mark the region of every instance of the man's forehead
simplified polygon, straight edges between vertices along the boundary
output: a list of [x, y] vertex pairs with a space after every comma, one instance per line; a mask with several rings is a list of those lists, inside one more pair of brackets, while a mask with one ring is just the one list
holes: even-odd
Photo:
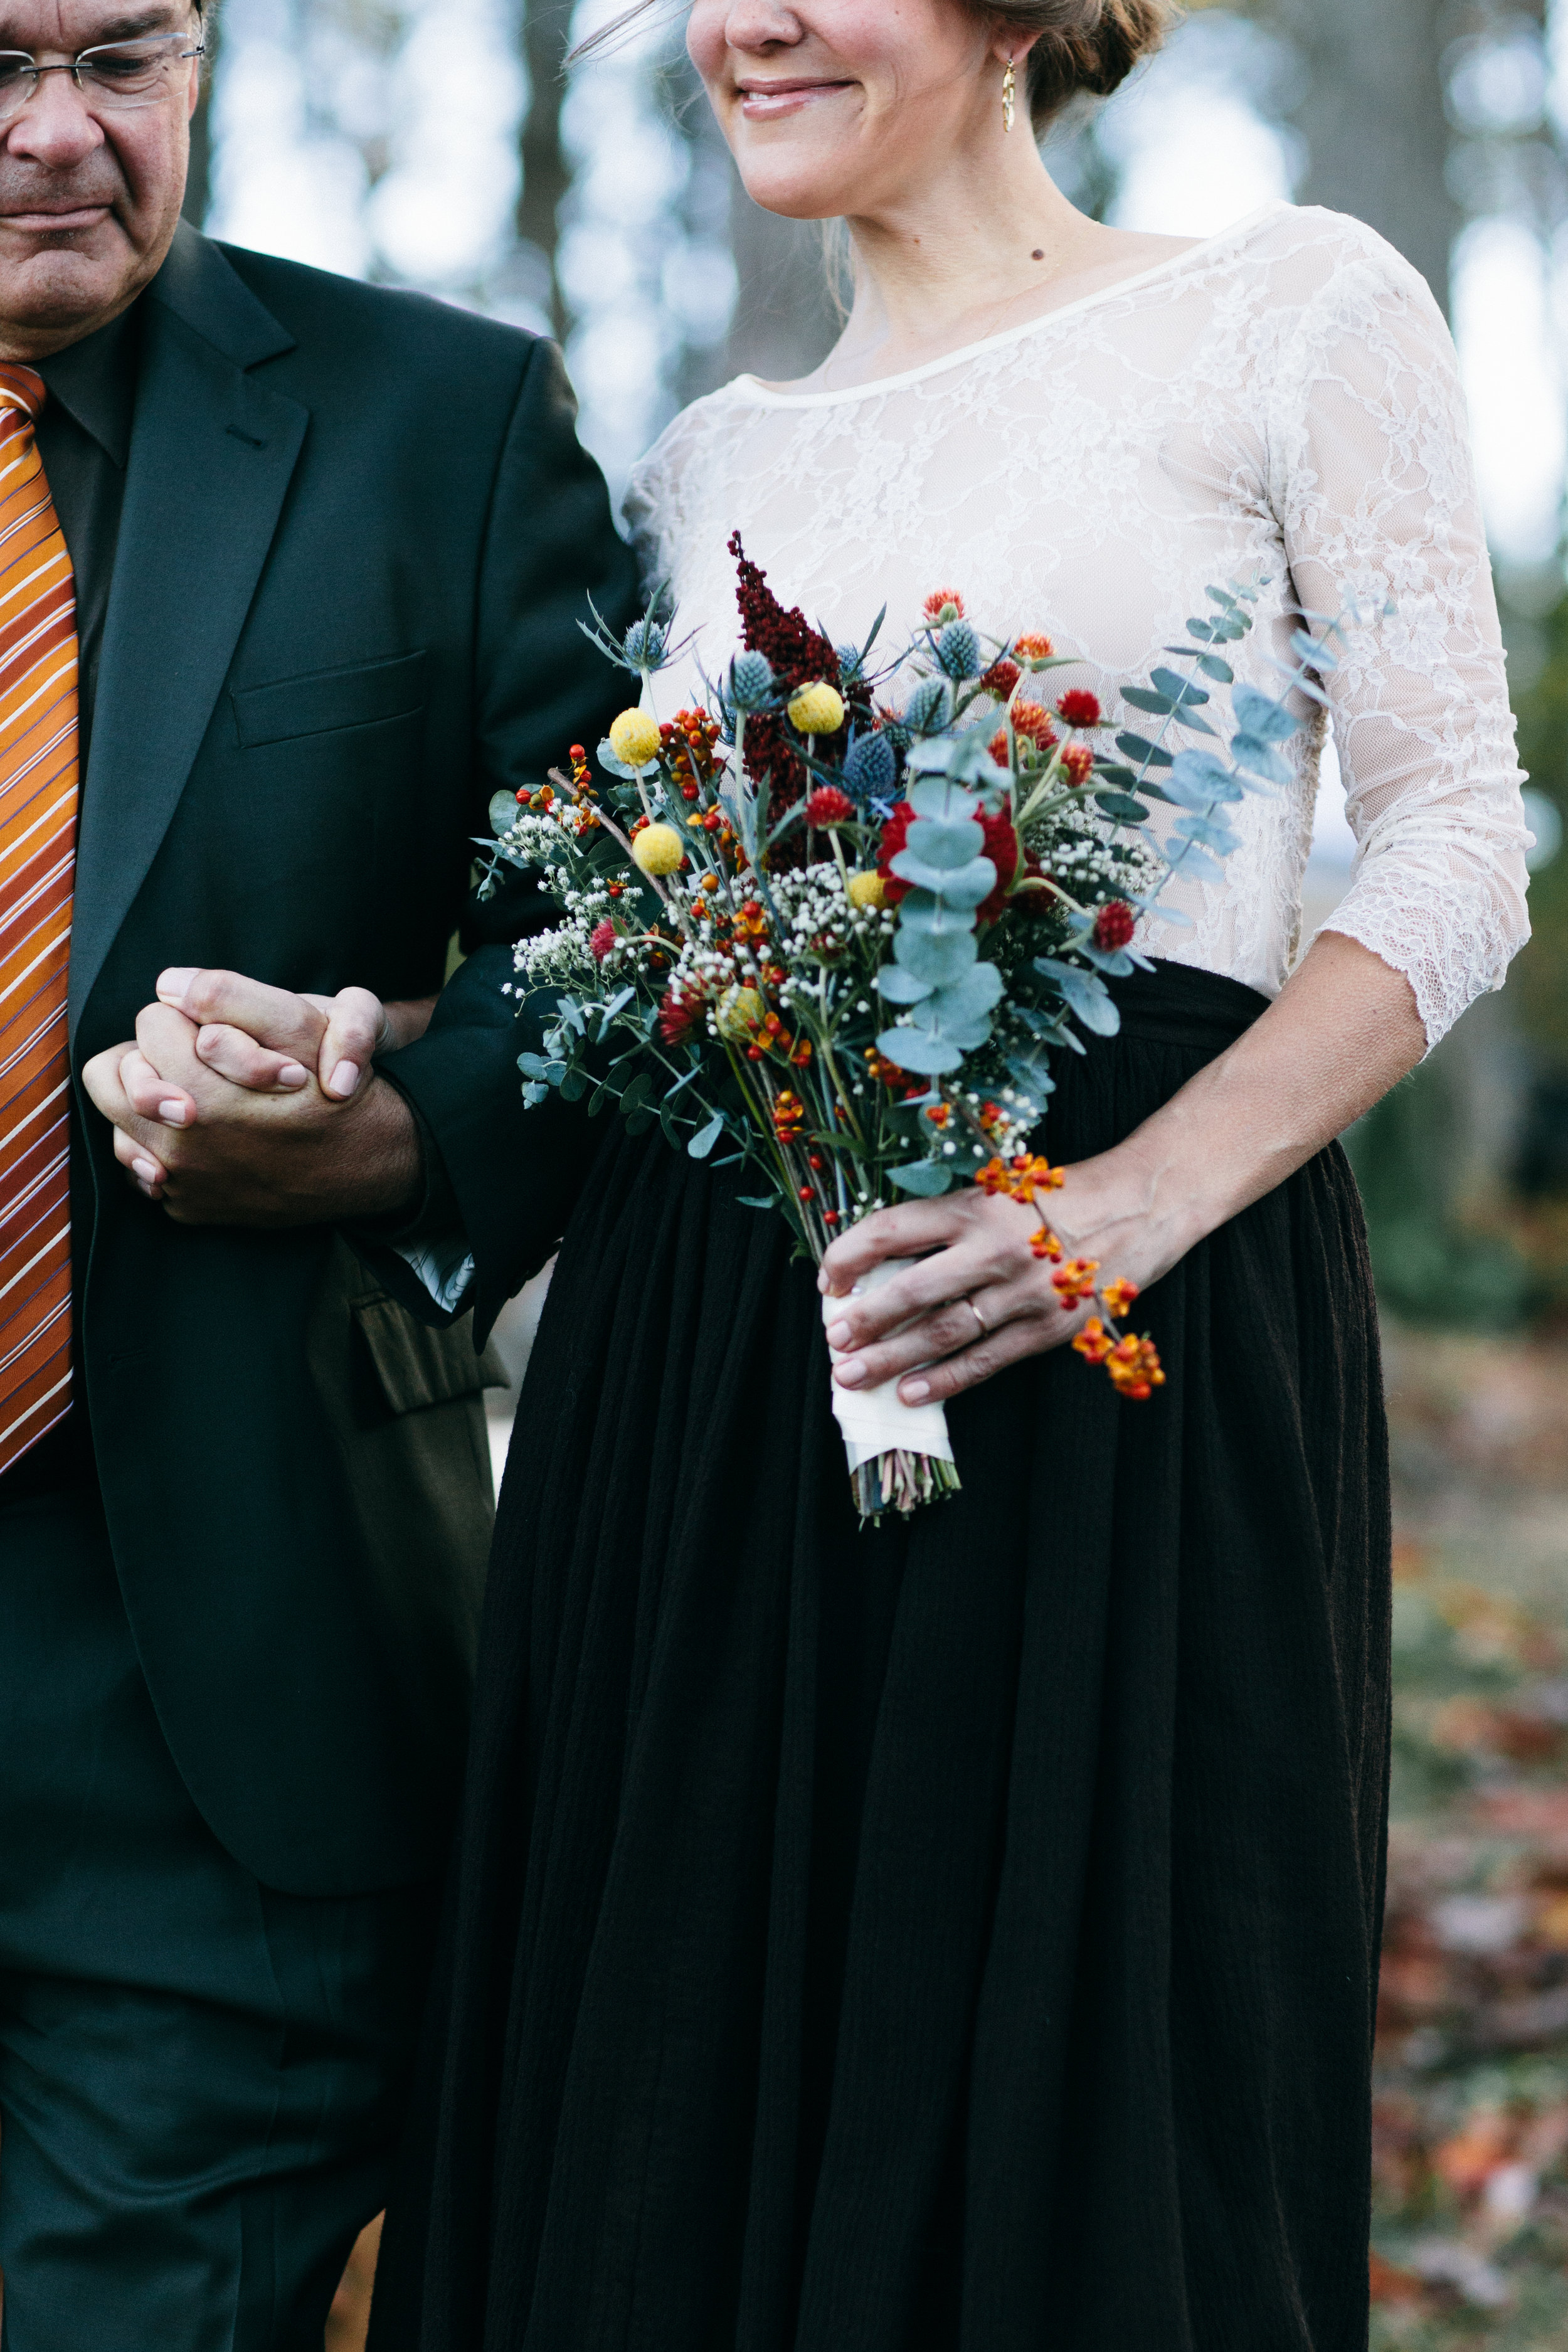
[[95, 44], [184, 29], [199, 21], [193, 0], [0, 0], [0, 47], [39, 53], [53, 49], [70, 54]]

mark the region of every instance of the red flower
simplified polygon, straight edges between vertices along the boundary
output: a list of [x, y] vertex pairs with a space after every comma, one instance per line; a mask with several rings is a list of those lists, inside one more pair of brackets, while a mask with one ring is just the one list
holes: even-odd
[[[997, 885], [977, 909], [977, 923], [987, 924], [995, 921], [1004, 911], [1008, 890], [1019, 866], [1020, 848], [1017, 835], [1007, 814], [983, 813], [980, 819], [984, 837], [982, 854], [992, 860], [997, 874]], [[907, 801], [896, 804], [882, 828], [878, 869], [884, 880], [888, 902], [896, 905], [913, 887], [892, 873], [892, 862], [905, 848], [909, 829], [917, 814]]]
[[928, 596], [923, 605], [923, 615], [928, 623], [936, 624], [945, 608], [952, 607], [959, 618], [964, 617], [964, 606], [962, 595], [959, 592], [949, 589], [942, 589]]
[[856, 814], [854, 804], [847, 794], [836, 787], [826, 786], [816, 790], [806, 801], [805, 814], [807, 825], [818, 829], [827, 829], [851, 822]]
[[1131, 908], [1121, 900], [1112, 900], [1100, 908], [1094, 926], [1093, 940], [1096, 947], [1107, 952], [1124, 949], [1131, 941], [1135, 928], [1135, 918]]
[[1005, 702], [1012, 695], [1018, 683], [1021, 673], [1017, 665], [1008, 657], [1003, 656], [984, 673], [979, 682], [981, 689], [999, 701]]
[[659, 1034], [666, 1043], [675, 1046], [683, 1043], [697, 1022], [703, 1008], [703, 999], [698, 994], [688, 996], [678, 992], [672, 982], [662, 998], [658, 1021]]
[[598, 962], [604, 962], [616, 947], [619, 936], [612, 920], [606, 917], [595, 926], [590, 936], [589, 944], [591, 951]]
[[1066, 724], [1074, 728], [1094, 728], [1101, 722], [1101, 707], [1097, 698], [1088, 690], [1073, 689], [1063, 695], [1058, 707], [1059, 715]]
[[1011, 714], [1012, 724], [1016, 735], [1026, 738], [1043, 752], [1048, 752], [1056, 746], [1058, 737], [1048, 712], [1038, 703], [1026, 700], [1014, 704]]
[[1094, 754], [1091, 747], [1084, 743], [1073, 743], [1068, 745], [1062, 754], [1062, 766], [1069, 781], [1074, 786], [1081, 788], [1089, 783], [1094, 772]]

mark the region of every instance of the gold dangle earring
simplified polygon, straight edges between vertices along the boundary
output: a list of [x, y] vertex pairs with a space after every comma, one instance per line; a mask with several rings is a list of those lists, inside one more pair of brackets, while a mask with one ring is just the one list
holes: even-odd
[[1016, 100], [1016, 71], [1014, 59], [1010, 58], [1006, 62], [1002, 89], [1002, 109], [1005, 133], [1010, 133], [1014, 126]]

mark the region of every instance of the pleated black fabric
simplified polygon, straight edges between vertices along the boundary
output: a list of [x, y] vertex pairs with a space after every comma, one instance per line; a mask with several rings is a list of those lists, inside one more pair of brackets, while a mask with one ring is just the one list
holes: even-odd
[[[1066, 1350], [1014, 1368], [950, 1409], [963, 1493], [907, 1523], [861, 1533], [851, 1510], [812, 1269], [792, 1262], [782, 1220], [739, 1206], [731, 1179], [611, 1131], [563, 1247], [523, 1394], [500, 1504], [455, 1897], [411, 2142], [382, 2258], [374, 2352], [1331, 2352], [1366, 2344], [1370, 2050], [1381, 1906], [1387, 1752], [1388, 1492], [1375, 1332], [1358, 1198], [1337, 1147], [1195, 1249], [1137, 1309], [1163, 1349], [1170, 1385], [1136, 1406]], [[1122, 1034], [1063, 1068], [1047, 1134], [1053, 1159], [1079, 1159], [1120, 1139], [1263, 1010], [1248, 989], [1166, 965], [1122, 989]]]

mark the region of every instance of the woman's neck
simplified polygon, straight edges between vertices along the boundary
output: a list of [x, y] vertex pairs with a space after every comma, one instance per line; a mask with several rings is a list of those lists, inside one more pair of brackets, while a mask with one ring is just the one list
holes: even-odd
[[848, 220], [855, 257], [856, 291], [850, 316], [835, 351], [805, 384], [837, 390], [899, 373], [1015, 326], [1106, 284], [1154, 265], [1191, 241], [1109, 229], [1076, 210], [1050, 179], [1026, 131], [1020, 124], [1017, 147], [989, 152], [984, 171], [956, 167], [907, 194]]

